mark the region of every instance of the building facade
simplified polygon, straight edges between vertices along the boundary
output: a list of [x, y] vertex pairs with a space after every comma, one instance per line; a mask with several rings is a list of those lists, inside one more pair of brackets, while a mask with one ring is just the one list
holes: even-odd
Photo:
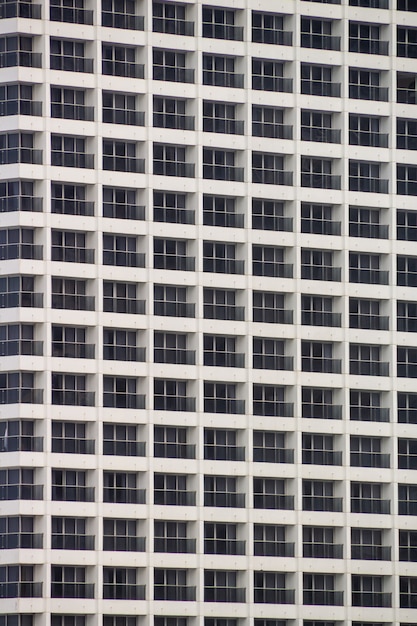
[[62, 0], [0, 1], [0, 626], [412, 626], [417, 617], [417, 0], [180, 0]]

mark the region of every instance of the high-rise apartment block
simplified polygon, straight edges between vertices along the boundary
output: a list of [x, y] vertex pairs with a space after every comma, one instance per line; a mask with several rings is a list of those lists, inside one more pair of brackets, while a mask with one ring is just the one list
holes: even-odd
[[417, 0], [0, 0], [0, 621], [0, 626], [416, 626], [417, 612]]

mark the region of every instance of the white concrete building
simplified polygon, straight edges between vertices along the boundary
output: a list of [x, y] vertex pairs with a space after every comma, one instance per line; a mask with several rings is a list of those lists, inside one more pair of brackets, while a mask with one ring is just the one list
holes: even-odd
[[417, 0], [179, 0], [0, 0], [0, 626], [416, 626], [417, 616]]

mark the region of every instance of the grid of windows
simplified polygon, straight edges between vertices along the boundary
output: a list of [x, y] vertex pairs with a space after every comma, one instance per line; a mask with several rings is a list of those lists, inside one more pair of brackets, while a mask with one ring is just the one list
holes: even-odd
[[274, 3], [241, 0], [213, 6], [202, 1], [86, 0], [0, 0], [1, 131], [0, 136], [0, 308], [4, 309], [0, 329], [0, 457], [0, 549], [0, 626], [199, 626], [294, 626], [403, 626], [417, 622], [416, 541], [413, 520], [417, 514], [417, 394], [412, 390], [417, 374], [417, 218], [413, 202], [417, 192], [417, 142], [416, 105], [417, 11], [411, 0], [279, 0]]

